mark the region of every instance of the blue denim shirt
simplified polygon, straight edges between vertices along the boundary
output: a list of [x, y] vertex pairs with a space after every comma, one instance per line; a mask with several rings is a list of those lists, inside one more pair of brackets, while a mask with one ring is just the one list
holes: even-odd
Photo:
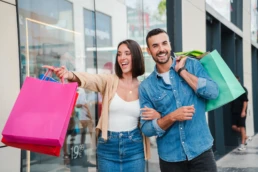
[[195, 113], [193, 116], [192, 120], [185, 121], [181, 122], [177, 121], [165, 131], [158, 126], [157, 119], [150, 121], [141, 120], [141, 128], [143, 133], [147, 136], [157, 136], [158, 153], [160, 158], [165, 161], [172, 162], [177, 162], [187, 160], [191, 160], [212, 147], [213, 141], [208, 125], [206, 121], [205, 110], [206, 99], [216, 99], [219, 93], [217, 84], [212, 80], [210, 78], [205, 70], [198, 60], [189, 57], [186, 61], [185, 67], [188, 71], [190, 73], [198, 77], [198, 84], [196, 92], [180, 77], [174, 69], [176, 60], [173, 57], [173, 62], [170, 68], [169, 74], [171, 85], [165, 83], [162, 77], [157, 73], [156, 66], [152, 73], [141, 84], [139, 88], [139, 96], [141, 109], [146, 106], [154, 109], [160, 113], [162, 117], [174, 111], [178, 108], [182, 106], [194, 105], [195, 109]]

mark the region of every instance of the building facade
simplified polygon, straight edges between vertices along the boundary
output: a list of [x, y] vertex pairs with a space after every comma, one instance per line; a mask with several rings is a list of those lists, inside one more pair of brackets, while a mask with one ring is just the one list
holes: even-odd
[[[155, 63], [146, 51], [145, 37], [149, 30], [159, 27], [167, 31], [174, 51], [186, 51], [193, 50], [210, 51], [217, 49], [231, 69], [235, 74], [240, 76], [243, 84], [248, 89], [247, 134], [251, 136], [258, 132], [258, 115], [257, 111], [258, 99], [258, 93], [256, 89], [258, 85], [258, 55], [257, 32], [258, 28], [257, 9], [257, 0], [239, 1], [226, 0], [99, 0], [0, 0], [0, 70], [2, 79], [0, 83], [0, 132], [2, 130], [25, 78], [29, 76], [38, 78], [45, 73], [41, 65], [66, 66], [69, 70], [84, 71], [91, 73], [114, 73], [113, 66], [115, 59], [117, 44], [121, 41], [128, 38], [136, 40], [142, 48], [145, 58], [146, 72], [139, 80], [145, 79], [152, 71]], [[62, 171], [87, 171], [92, 172], [97, 171], [96, 164], [96, 152], [95, 129], [101, 110], [101, 96], [97, 93], [87, 90], [80, 90], [84, 101], [88, 108], [86, 117], [82, 120], [80, 109], [75, 109], [76, 114], [70, 122], [65, 143], [59, 158], [8, 147], [0, 142], [0, 171], [7, 172], [32, 172], [43, 171], [47, 172]], [[238, 136], [231, 129], [230, 105], [226, 105], [207, 114], [207, 121], [214, 139], [214, 151], [221, 156], [238, 145]], [[151, 172], [159, 171], [158, 158], [155, 142], [155, 136], [151, 140], [152, 157], [146, 164], [146, 171]], [[87, 125], [84, 125], [83, 120], [87, 120]]]

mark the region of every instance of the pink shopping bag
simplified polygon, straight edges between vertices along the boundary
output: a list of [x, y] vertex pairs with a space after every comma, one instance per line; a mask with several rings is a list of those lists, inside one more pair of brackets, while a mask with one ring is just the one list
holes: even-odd
[[2, 134], [6, 141], [10, 142], [21, 143], [44, 145], [51, 146], [62, 146], [64, 141], [71, 113], [72, 113], [74, 100], [76, 95], [77, 83], [62, 84], [62, 83], [51, 82], [37, 79], [38, 78], [27, 77], [25, 80], [8, 119], [3, 130]]
[[6, 138], [2, 138], [1, 142], [8, 146], [9, 146], [22, 149], [23, 150], [28, 150], [34, 152], [50, 155], [57, 156], [57, 157], [60, 156], [61, 148], [60, 146], [50, 146], [38, 145], [32, 144], [18, 143], [8, 142], [4, 139]]

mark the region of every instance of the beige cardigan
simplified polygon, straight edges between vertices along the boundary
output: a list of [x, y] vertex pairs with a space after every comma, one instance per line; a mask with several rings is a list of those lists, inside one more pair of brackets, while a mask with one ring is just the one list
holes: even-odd
[[[117, 90], [119, 79], [116, 75], [108, 74], [91, 74], [84, 72], [73, 72], [78, 78], [82, 84], [79, 86], [96, 92], [100, 92], [102, 96], [102, 109], [101, 116], [97, 125], [96, 130], [96, 134], [98, 137], [100, 129], [102, 131], [102, 135], [103, 139], [107, 140], [108, 123], [109, 105]], [[150, 143], [149, 139], [145, 136], [143, 136], [144, 149], [145, 159], [150, 159]]]

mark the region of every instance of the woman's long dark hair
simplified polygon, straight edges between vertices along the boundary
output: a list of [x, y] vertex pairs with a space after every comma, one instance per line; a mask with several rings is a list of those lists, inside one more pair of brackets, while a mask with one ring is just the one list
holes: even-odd
[[[117, 49], [117, 51], [122, 44], [128, 45], [127, 46], [131, 53], [132, 59], [132, 77], [135, 78], [139, 76], [144, 74], [145, 70], [144, 59], [142, 52], [142, 51], [139, 45], [136, 41], [129, 39], [128, 39], [119, 43]], [[122, 73], [123, 75], [123, 73], [118, 62], [118, 53], [116, 56], [115, 68], [115, 72], [116, 74], [119, 78], [123, 78]]]

